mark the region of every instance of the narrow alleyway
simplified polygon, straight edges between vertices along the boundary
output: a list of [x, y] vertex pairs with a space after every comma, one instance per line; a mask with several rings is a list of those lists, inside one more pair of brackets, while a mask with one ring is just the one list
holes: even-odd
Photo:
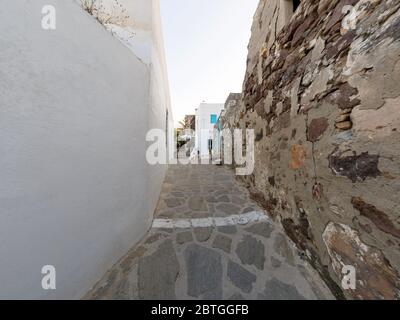
[[284, 234], [250, 198], [247, 189], [236, 181], [233, 171], [221, 166], [207, 165], [170, 166], [166, 177], [156, 213], [153, 227], [145, 238], [114, 266], [85, 298], [90, 299], [333, 299], [332, 295], [315, 272], [300, 259], [291, 243]]

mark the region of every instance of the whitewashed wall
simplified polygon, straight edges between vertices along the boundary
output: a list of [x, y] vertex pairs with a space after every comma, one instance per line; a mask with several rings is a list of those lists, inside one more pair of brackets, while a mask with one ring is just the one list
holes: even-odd
[[[1, 7], [8, 9], [0, 11], [0, 257], [0, 298], [80, 298], [132, 246], [141, 239], [150, 226], [154, 209], [165, 171], [164, 167], [150, 168], [145, 160], [145, 135], [150, 127], [165, 129], [165, 111], [170, 108], [167, 79], [159, 30], [150, 32], [151, 53], [148, 63], [143, 62], [79, 7], [74, 0], [0, 0]], [[57, 30], [47, 32], [41, 28], [41, 7], [50, 3], [57, 8]], [[57, 271], [57, 290], [45, 292], [41, 287], [41, 267], [49, 264], [55, 266]], [[151, 12], [157, 7], [147, 7], [148, 0], [143, 0], [144, 9], [149, 10], [151, 21], [147, 25], [153, 26], [159, 17]]]
[[[169, 81], [167, 71], [166, 55], [165, 55], [161, 21], [159, 0], [147, 1], [152, 4], [152, 37], [153, 41], [151, 71], [152, 71], [151, 80], [151, 93], [152, 101], [149, 116], [149, 128], [162, 128], [170, 133], [168, 138], [172, 138], [174, 133], [174, 125], [170, 94]], [[150, 203], [154, 204], [153, 211], [155, 210], [158, 200], [158, 196], [161, 191], [162, 184], [159, 183], [161, 175], [163, 180], [165, 173], [165, 166], [160, 165], [149, 167], [149, 187]], [[175, 148], [175, 141], [168, 141], [168, 147]], [[168, 125], [166, 125], [166, 119], [168, 119]]]
[[195, 128], [196, 136], [196, 149], [200, 151], [200, 156], [205, 157], [209, 155], [208, 140], [213, 138], [214, 124], [210, 123], [210, 118], [212, 114], [216, 115], [217, 119], [224, 108], [224, 104], [206, 103], [201, 103], [199, 107], [196, 110], [196, 130]]

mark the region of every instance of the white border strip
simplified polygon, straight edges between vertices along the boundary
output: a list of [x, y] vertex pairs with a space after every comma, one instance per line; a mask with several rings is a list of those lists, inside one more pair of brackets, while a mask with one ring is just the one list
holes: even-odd
[[171, 229], [175, 228], [180, 229], [187, 229], [193, 227], [217, 227], [235, 225], [245, 225], [252, 222], [267, 221], [271, 219], [262, 212], [257, 211], [253, 211], [248, 213], [237, 215], [233, 215], [226, 217], [211, 217], [207, 218], [187, 219], [156, 219], [153, 221], [152, 228], [158, 229], [162, 228]]

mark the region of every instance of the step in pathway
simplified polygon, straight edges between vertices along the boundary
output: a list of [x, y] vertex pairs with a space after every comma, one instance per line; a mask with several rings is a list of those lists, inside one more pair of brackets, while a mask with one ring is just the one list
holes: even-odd
[[221, 166], [209, 165], [172, 166], [168, 171], [155, 215], [153, 227], [142, 241], [128, 252], [99, 282], [84, 298], [89, 299], [206, 299], [219, 300], [223, 299], [240, 300], [252, 299], [274, 300], [333, 299], [332, 294], [318, 275], [298, 254], [293, 244], [281, 230], [256, 203], [252, 201], [246, 188], [236, 181], [233, 171]]

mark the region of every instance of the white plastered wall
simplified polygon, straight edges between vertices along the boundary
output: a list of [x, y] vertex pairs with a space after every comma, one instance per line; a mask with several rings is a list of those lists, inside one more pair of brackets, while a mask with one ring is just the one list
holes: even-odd
[[[165, 167], [152, 168], [146, 163], [146, 132], [155, 125], [165, 129], [165, 109], [170, 108], [168, 87], [163, 54], [159, 46], [152, 46], [150, 62], [146, 64], [78, 6], [74, 0], [1, 0], [0, 4], [7, 5], [7, 10], [0, 10], [0, 174], [0, 298], [67, 299], [81, 298], [112, 265], [144, 236], [151, 224], [152, 216], [165, 171]], [[57, 11], [57, 30], [46, 31], [41, 28], [41, 7], [53, 4]], [[56, 266], [57, 289], [48, 291], [43, 290], [41, 268], [47, 264]], [[148, 17], [159, 19], [153, 12], [157, 7], [147, 7], [148, 0], [143, 0], [145, 10], [151, 10], [142, 25], [153, 25], [155, 21], [145, 22]], [[158, 43], [151, 28], [149, 43]]]

